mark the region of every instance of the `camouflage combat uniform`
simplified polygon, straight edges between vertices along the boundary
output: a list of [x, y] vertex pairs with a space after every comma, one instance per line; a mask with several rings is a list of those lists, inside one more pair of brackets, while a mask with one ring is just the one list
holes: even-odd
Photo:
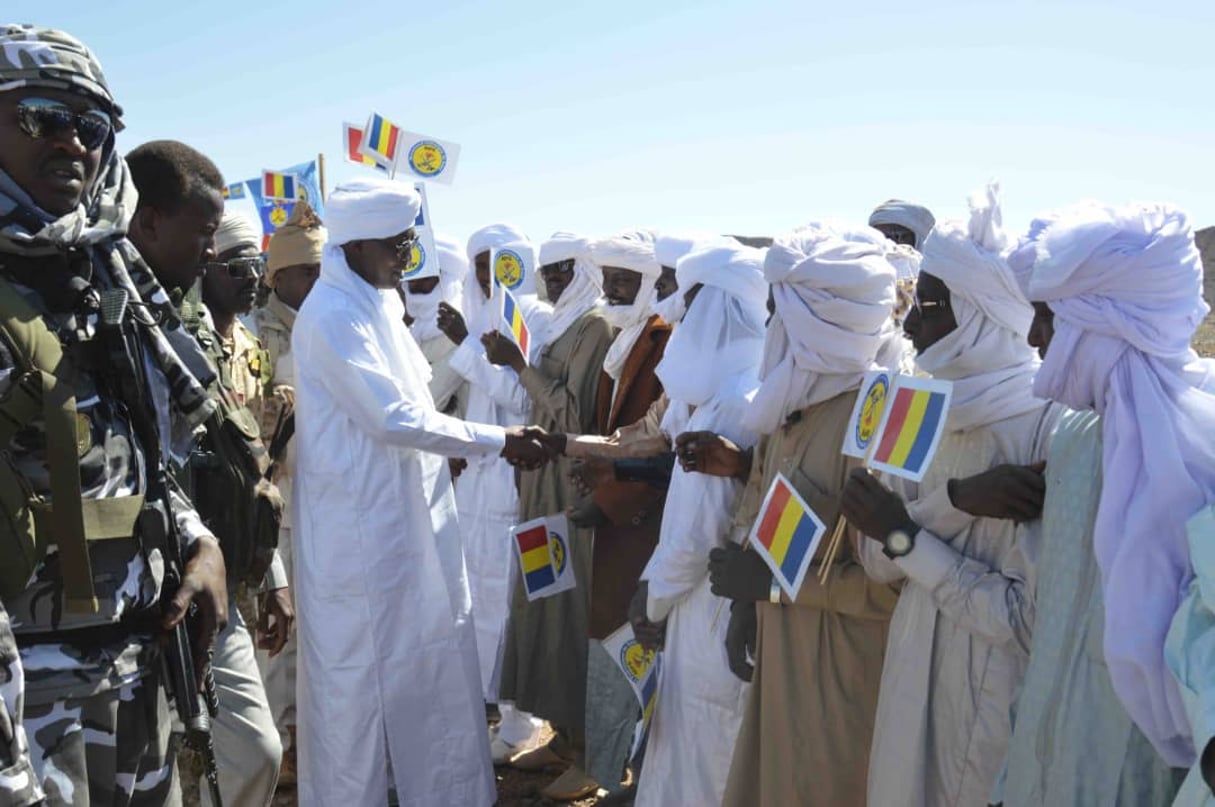
[[[170, 724], [158, 644], [158, 607], [166, 562], [159, 549], [146, 549], [135, 536], [90, 542], [87, 546], [98, 610], [84, 613], [68, 610], [55, 535], [47, 529], [38, 540], [49, 547], [24, 590], [6, 597], [0, 607], [0, 805], [26, 805], [44, 797], [49, 805], [161, 805], [178, 803], [168, 747]], [[77, 209], [56, 219], [33, 206], [23, 190], [0, 171], [0, 273], [58, 338], [73, 374], [67, 383], [75, 394], [80, 489], [83, 500], [147, 495], [149, 471], [162, 467], [162, 455], [150, 450], [137, 435], [142, 431], [168, 443], [170, 407], [193, 429], [215, 408], [202, 386], [168, 345], [166, 334], [178, 328], [167, 297], [124, 235], [136, 197], [112, 137], [103, 146], [97, 178]], [[99, 64], [83, 44], [62, 32], [28, 26], [0, 26], [0, 86], [6, 91], [28, 87], [48, 87], [82, 95], [100, 105], [120, 127], [121, 109], [113, 102]], [[139, 422], [118, 390], [117, 373], [108, 361], [87, 355], [98, 334], [98, 314], [86, 302], [108, 289], [122, 289], [130, 303], [123, 344], [142, 370], [141, 408], [156, 414]], [[49, 500], [50, 490], [45, 424], [40, 415], [0, 447], [1, 455], [37, 495]], [[184, 555], [200, 536], [210, 535], [184, 497], [173, 494], [173, 512]], [[0, 350], [0, 398], [23, 369], [6, 347]]]

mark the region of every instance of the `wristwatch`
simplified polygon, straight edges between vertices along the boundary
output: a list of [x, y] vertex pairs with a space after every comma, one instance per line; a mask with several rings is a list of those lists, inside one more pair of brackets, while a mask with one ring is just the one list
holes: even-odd
[[890, 532], [883, 540], [883, 552], [888, 558], [895, 559], [905, 556], [913, 550], [915, 545], [915, 535], [919, 528], [914, 525], [908, 525], [908, 528], [898, 528]]

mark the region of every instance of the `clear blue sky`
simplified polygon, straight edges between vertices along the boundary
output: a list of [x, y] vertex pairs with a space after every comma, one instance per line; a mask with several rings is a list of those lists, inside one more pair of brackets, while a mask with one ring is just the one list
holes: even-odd
[[823, 215], [861, 220], [875, 204], [894, 195], [921, 201], [943, 216], [961, 216], [967, 194], [993, 176], [1003, 183], [1006, 223], [1018, 231], [1035, 212], [1086, 198], [1169, 200], [1189, 210], [1196, 227], [1215, 225], [1215, 63], [1210, 52], [1215, 13], [1213, 0], [1077, 2], [1073, 0], [926, 0], [894, 2], [615, 0], [599, 3], [465, 0], [347, 2], [226, 0], [203, 3], [4, 0], [2, 17], [66, 28], [94, 47], [127, 114], [123, 151], [152, 138], [180, 138], [210, 155], [233, 182], [325, 152], [330, 184], [367, 170], [342, 162], [341, 125], [379, 111], [405, 128], [457, 142], [463, 147], [455, 186], [431, 191], [431, 214], [439, 230], [460, 238], [490, 220], [513, 220], [539, 241], [558, 228], [603, 235], [633, 225], [773, 235]]

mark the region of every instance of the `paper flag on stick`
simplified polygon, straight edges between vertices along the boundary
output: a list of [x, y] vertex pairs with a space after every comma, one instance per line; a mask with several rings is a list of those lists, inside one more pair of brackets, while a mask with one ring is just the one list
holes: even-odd
[[805, 502], [785, 476], [778, 473], [767, 494], [749, 538], [750, 543], [767, 563], [784, 591], [791, 600], [795, 599], [826, 528], [822, 521]]
[[567, 520], [563, 514], [533, 520], [513, 528], [512, 533], [527, 596], [530, 601], [575, 588], [576, 582], [569, 556]]
[[414, 226], [417, 236], [409, 266], [403, 274], [402, 281], [404, 282], [440, 276], [440, 258], [435, 243], [434, 230], [430, 223], [430, 215], [425, 184], [418, 182], [413, 185], [421, 198], [422, 204]]
[[401, 146], [402, 130], [397, 126], [379, 114], [373, 112], [364, 127], [359, 148], [360, 153], [379, 162], [385, 163], [390, 166], [398, 160], [401, 154]]
[[263, 171], [262, 196], [267, 199], [296, 201], [297, 197], [297, 180], [294, 175], [271, 171]]
[[389, 172], [389, 164], [382, 158], [367, 155], [362, 152], [361, 147], [363, 136], [363, 130], [354, 124], [343, 123], [343, 140], [346, 159], [350, 162], [377, 170], [385, 173]]
[[885, 369], [866, 373], [858, 392], [845, 436], [842, 454], [866, 460], [881, 421], [894, 375]]
[[501, 320], [505, 329], [505, 333], [519, 348], [525, 362], [527, 361], [531, 344], [530, 333], [522, 312], [515, 298], [509, 290], [499, 286]]
[[656, 707], [661, 677], [662, 663], [662, 655], [660, 652], [655, 658], [654, 662], [643, 683], [641, 694], [642, 714], [635, 729], [634, 740], [630, 753], [630, 759], [635, 761], [642, 754], [647, 743]]
[[952, 392], [952, 382], [898, 375], [895, 380], [875, 438], [876, 445], [869, 460], [870, 467], [918, 482], [922, 480], [939, 444], [948, 415]]
[[448, 184], [453, 182], [461, 147], [458, 144], [410, 132], [401, 132], [402, 143], [398, 158], [398, 168], [407, 169], [411, 175], [420, 180]]

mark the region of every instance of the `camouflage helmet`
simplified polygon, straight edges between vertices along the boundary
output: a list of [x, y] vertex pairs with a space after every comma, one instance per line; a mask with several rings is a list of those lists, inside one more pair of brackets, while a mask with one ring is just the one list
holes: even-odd
[[99, 103], [111, 115], [115, 130], [120, 131], [123, 127], [121, 120], [122, 110], [112, 97], [99, 62], [94, 55], [82, 42], [63, 31], [25, 24], [0, 24], [0, 91], [9, 91], [25, 87], [46, 87], [85, 94]]

